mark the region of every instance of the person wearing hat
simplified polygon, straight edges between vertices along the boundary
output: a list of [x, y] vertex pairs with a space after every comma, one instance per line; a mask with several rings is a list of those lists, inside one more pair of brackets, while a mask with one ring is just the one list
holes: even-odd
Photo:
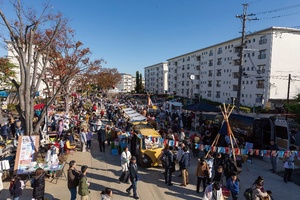
[[262, 188], [263, 186], [262, 184], [258, 182], [258, 183], [255, 184], [255, 188], [253, 189], [252, 190], [252, 199], [255, 200], [259, 200], [264, 197], [268, 197], [269, 196], [267, 192], [262, 192]]
[[137, 195], [137, 181], [139, 180], [139, 176], [136, 162], [136, 157], [134, 156], [132, 156], [130, 160], [129, 167], [129, 177], [131, 182], [131, 186], [127, 189], [126, 188], [126, 192], [127, 192], [129, 196], [131, 193], [132, 188], [133, 190], [133, 198], [138, 199], [140, 198]]
[[81, 197], [81, 200], [88, 200], [89, 198], [89, 194], [90, 192], [88, 188], [90, 185], [90, 184], [87, 179], [86, 174], [88, 170], [88, 166], [84, 165], [81, 168], [81, 174], [79, 180], [79, 186], [78, 193]]

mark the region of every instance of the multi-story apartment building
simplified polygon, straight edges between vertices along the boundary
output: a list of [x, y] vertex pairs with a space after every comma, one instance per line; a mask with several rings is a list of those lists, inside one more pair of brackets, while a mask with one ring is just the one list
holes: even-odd
[[135, 77], [133, 77], [133, 76], [129, 74], [121, 73], [121, 77], [122, 77], [120, 82], [117, 84], [116, 88], [117, 88], [119, 92], [130, 92], [135, 89]]
[[[237, 38], [182, 55], [171, 58], [167, 60], [168, 70], [168, 93], [175, 93], [179, 96], [191, 98], [203, 98], [218, 102], [233, 103], [237, 97], [240, 86], [241, 105], [250, 106], [265, 106], [270, 99], [286, 99], [288, 90], [288, 75], [292, 74], [292, 81], [290, 87], [290, 99], [300, 92], [300, 86], [299, 82], [300, 78], [300, 56], [298, 55], [300, 51], [300, 30], [296, 29], [275, 27], [271, 27], [248, 35], [246, 37], [244, 50], [242, 54], [243, 58], [242, 71], [242, 75], [239, 74], [241, 38]], [[157, 74], [150, 74], [150, 76], [146, 76], [146, 80], [155, 78]], [[239, 76], [241, 79], [241, 85], [239, 86]], [[146, 83], [146, 89], [151, 88]]]
[[168, 66], [166, 62], [162, 62], [157, 64], [146, 67], [145, 67], [144, 71], [145, 77], [145, 91], [148, 92], [155, 94], [165, 94], [168, 90]]

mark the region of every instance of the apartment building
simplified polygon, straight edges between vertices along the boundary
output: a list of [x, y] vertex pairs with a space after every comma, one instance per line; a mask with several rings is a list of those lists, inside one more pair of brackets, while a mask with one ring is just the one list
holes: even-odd
[[[288, 90], [288, 75], [292, 74], [292, 80], [290, 86], [290, 98], [293, 98], [296, 94], [300, 93], [300, 58], [299, 54], [300, 50], [300, 29], [272, 27], [255, 32], [246, 36], [245, 47], [242, 54], [243, 58], [243, 64], [241, 80], [241, 105], [250, 106], [265, 106], [270, 99], [286, 99]], [[241, 38], [236, 38], [231, 40], [171, 58], [167, 60], [168, 69], [167, 73], [168, 81], [168, 93], [173, 93], [179, 96], [190, 98], [202, 98], [224, 103], [234, 103], [237, 98], [239, 87], [238, 81], [240, 76], [239, 70], [240, 62], [240, 54]], [[151, 88], [147, 81], [157, 77], [157, 73], [150, 73], [146, 78], [146, 90]], [[147, 67], [145, 67], [145, 75]]]
[[165, 94], [168, 90], [168, 67], [167, 62], [163, 62], [153, 65], [149, 66], [144, 68], [145, 80], [145, 91], [150, 93], [157, 94]]
[[135, 90], [135, 83], [136, 85], [135, 77], [132, 76], [132, 75], [124, 73], [121, 73], [121, 81], [117, 84], [116, 88], [117, 88], [119, 92], [132, 92], [130, 91]]

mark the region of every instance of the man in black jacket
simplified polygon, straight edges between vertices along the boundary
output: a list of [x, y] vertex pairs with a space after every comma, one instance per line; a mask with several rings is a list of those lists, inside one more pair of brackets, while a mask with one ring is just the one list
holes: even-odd
[[168, 151], [165, 151], [163, 156], [165, 156], [165, 174], [164, 172], [165, 178], [165, 182], [168, 186], [172, 186], [173, 185], [172, 182], [172, 174], [174, 165], [173, 154], [171, 151], [172, 149], [172, 147], [170, 147], [166, 150]]
[[127, 190], [126, 188], [126, 192], [127, 192], [129, 196], [131, 193], [131, 189], [133, 189], [133, 198], [138, 199], [140, 198], [137, 195], [137, 182], [139, 179], [138, 171], [136, 161], [136, 157], [134, 156], [133, 155], [130, 161], [129, 166], [130, 180], [132, 184], [131, 185]]

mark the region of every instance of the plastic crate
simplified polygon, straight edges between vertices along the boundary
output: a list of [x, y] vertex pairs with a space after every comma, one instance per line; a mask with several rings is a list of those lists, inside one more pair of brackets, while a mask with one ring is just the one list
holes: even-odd
[[118, 149], [111, 149], [112, 156], [113, 155], [115, 156], [118, 155], [119, 151], [118, 153]]

